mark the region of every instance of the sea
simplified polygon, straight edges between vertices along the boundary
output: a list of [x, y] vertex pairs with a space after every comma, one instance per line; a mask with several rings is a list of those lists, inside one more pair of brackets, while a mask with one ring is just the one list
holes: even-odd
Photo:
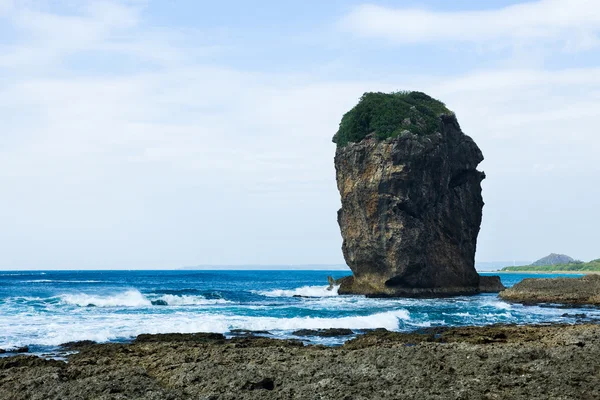
[[[0, 349], [8, 350], [27, 345], [33, 354], [54, 354], [62, 343], [83, 340], [102, 342], [128, 342], [141, 333], [200, 332], [219, 332], [231, 337], [239, 330], [268, 331], [264, 335], [277, 338], [292, 338], [331, 346], [340, 345], [351, 337], [297, 337], [293, 331], [304, 329], [347, 328], [359, 333], [378, 328], [394, 331], [412, 331], [429, 327], [445, 327], [504, 323], [529, 324], [558, 322], [575, 323], [574, 314], [585, 314], [588, 319], [600, 319], [600, 308], [571, 308], [555, 305], [526, 306], [504, 302], [495, 294], [486, 294], [435, 299], [375, 299], [362, 296], [339, 296], [336, 287], [328, 291], [327, 276], [338, 278], [349, 275], [350, 271], [255, 271], [172, 270], [168, 271], [0, 271]], [[501, 274], [505, 286], [511, 286], [523, 279], [541, 276], [526, 274]], [[562, 276], [548, 274], [541, 277]]]

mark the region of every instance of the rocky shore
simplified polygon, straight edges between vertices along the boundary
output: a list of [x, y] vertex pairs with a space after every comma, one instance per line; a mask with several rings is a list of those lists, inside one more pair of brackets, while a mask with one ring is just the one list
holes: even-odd
[[503, 300], [524, 303], [553, 303], [583, 305], [600, 305], [600, 275], [587, 275], [580, 278], [531, 278], [523, 280], [512, 287], [501, 292], [499, 295]]
[[68, 357], [68, 362], [25, 356], [0, 358], [0, 398], [7, 399], [341, 399], [600, 399], [600, 325], [583, 325], [519, 326], [500, 326], [433, 329], [407, 334], [375, 331], [362, 335], [340, 347], [306, 346], [301, 342], [252, 336], [225, 339], [221, 334], [184, 334], [142, 335], [130, 344], [69, 343], [67, 349], [79, 352]]

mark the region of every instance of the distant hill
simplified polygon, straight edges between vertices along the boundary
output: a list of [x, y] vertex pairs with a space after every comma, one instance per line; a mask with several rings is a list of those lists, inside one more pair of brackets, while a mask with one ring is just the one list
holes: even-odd
[[551, 253], [551, 254], [536, 261], [531, 264], [531, 266], [541, 266], [558, 265], [574, 263], [581, 263], [581, 261], [576, 260], [569, 256], [561, 254]]
[[553, 265], [532, 265], [509, 267], [505, 267], [500, 271], [509, 272], [562, 272], [560, 271], [569, 272], [600, 272], [600, 258], [586, 263], [580, 261], [576, 261], [569, 263]]

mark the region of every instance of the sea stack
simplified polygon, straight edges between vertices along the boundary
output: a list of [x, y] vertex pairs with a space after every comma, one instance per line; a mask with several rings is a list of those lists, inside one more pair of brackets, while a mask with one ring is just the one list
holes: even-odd
[[355, 107], [343, 116], [340, 127], [333, 140], [337, 145], [335, 163], [337, 184], [343, 205], [337, 214], [343, 240], [342, 250], [346, 261], [354, 276], [341, 279], [339, 294], [363, 294], [376, 297], [439, 296], [473, 294], [503, 290], [499, 277], [480, 277], [475, 269], [474, 260], [483, 207], [481, 182], [486, 176], [476, 168], [483, 159], [482, 153], [473, 140], [462, 132], [455, 115], [443, 103], [420, 92], [400, 92], [396, 93], [365, 93]]

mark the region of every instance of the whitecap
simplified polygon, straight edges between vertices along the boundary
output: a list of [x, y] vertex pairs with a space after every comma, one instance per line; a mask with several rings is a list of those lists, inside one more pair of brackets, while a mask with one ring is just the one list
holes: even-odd
[[322, 297], [337, 296], [338, 294], [339, 286], [333, 286], [330, 291], [328, 286], [306, 286], [293, 289], [277, 289], [266, 291], [252, 291], [252, 292], [263, 296], [270, 297]]
[[179, 306], [202, 305], [227, 304], [232, 302], [224, 299], [206, 299], [205, 297], [198, 295], [194, 296], [190, 295], [176, 295], [166, 294], [159, 297], [151, 299], [153, 302], [160, 301], [165, 303], [170, 306]]
[[390, 330], [398, 330], [400, 320], [409, 321], [410, 317], [408, 311], [402, 309], [360, 316], [349, 316], [333, 318], [315, 317], [297, 317], [285, 318], [250, 316], [238, 316], [206, 313], [192, 314], [179, 313], [171, 314], [142, 314], [134, 313], [91, 315], [84, 313], [70, 313], [56, 316], [49, 322], [46, 315], [15, 316], [11, 324], [0, 320], [0, 348], [27, 345], [54, 346], [65, 342], [79, 340], [91, 340], [102, 342], [131, 338], [143, 333], [180, 333], [209, 332], [226, 333], [233, 329], [268, 330], [279, 337], [289, 337], [289, 331], [303, 328], [312, 329], [347, 328], [356, 330], [382, 328]]
[[146, 298], [143, 294], [136, 290], [128, 290], [128, 291], [112, 295], [100, 296], [102, 295], [76, 294], [64, 294], [59, 296], [62, 302], [66, 304], [81, 306], [112, 307], [124, 306], [125, 307], [146, 307], [152, 305], [150, 300]]
[[390, 330], [397, 330], [399, 326], [399, 320], [410, 320], [410, 315], [408, 311], [402, 309], [392, 311], [384, 312], [361, 316], [349, 316], [333, 318], [313, 317], [276, 318], [272, 317], [248, 317], [236, 319], [231, 319], [231, 328], [254, 330], [285, 330], [308, 329], [346, 328], [351, 329], [369, 329], [384, 328]]

